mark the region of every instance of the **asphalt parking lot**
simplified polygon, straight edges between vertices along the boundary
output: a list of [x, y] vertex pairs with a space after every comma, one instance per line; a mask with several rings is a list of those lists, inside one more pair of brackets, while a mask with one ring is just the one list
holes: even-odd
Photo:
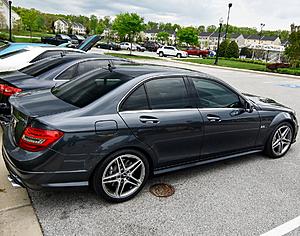
[[[150, 180], [141, 194], [132, 200], [121, 204], [109, 204], [98, 198], [90, 191], [73, 191], [37, 192], [29, 191], [33, 204], [45, 235], [260, 235], [300, 215], [300, 206], [299, 202], [300, 190], [300, 142], [293, 145], [289, 153], [283, 158], [274, 160], [266, 157], [261, 154], [247, 156], [156, 177]], [[300, 121], [300, 80], [281, 77], [275, 75], [263, 75], [245, 72], [237, 72], [228, 70], [178, 64], [178, 66], [193, 68], [218, 77], [229, 83], [241, 91], [270, 97], [295, 109]], [[160, 182], [172, 184], [176, 190], [175, 194], [168, 198], [156, 198], [148, 192], [151, 184]], [[154, 63], [175, 65], [174, 62], [155, 61]], [[300, 229], [291, 231], [290, 235], [300, 235]]]

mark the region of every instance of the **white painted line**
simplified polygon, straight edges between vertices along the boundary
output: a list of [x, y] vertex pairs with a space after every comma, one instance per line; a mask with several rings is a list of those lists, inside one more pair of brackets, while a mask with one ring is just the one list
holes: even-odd
[[300, 227], [300, 216], [297, 217], [287, 222], [265, 233], [260, 236], [281, 236], [286, 234], [290, 232], [299, 227]]

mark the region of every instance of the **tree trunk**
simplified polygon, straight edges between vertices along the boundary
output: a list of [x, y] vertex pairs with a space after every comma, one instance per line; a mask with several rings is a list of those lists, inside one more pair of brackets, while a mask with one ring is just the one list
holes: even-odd
[[130, 50], [130, 55], [132, 55], [132, 38], [130, 34], [130, 45], [131, 43]]

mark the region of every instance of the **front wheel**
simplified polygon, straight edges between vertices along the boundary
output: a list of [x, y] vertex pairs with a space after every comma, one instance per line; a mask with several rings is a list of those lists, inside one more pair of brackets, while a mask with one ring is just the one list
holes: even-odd
[[292, 126], [288, 123], [287, 122], [283, 122], [276, 127], [272, 133], [268, 141], [267, 142], [265, 150], [266, 154], [272, 158], [279, 158], [283, 156], [287, 153], [291, 146], [293, 135], [293, 130]]
[[96, 170], [93, 177], [93, 187], [96, 193], [101, 196], [105, 199], [111, 202], [123, 202], [128, 200], [132, 198], [138, 194], [141, 190], [145, 184], [149, 175], [149, 164], [147, 158], [141, 153], [137, 151], [131, 150], [124, 150], [115, 153], [106, 158], [100, 166]]
[[182, 56], [179, 52], [177, 55], [177, 58], [181, 58]]
[[162, 57], [164, 56], [164, 53], [163, 52], [159, 52], [159, 56]]

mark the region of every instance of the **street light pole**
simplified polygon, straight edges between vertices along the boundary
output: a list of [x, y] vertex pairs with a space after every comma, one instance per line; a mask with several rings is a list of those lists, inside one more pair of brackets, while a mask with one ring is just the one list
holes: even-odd
[[219, 27], [218, 40], [217, 47], [216, 58], [214, 64], [217, 65], [218, 61], [219, 54], [220, 40], [221, 33], [223, 21], [223, 18], [220, 18], [219, 23]]
[[264, 23], [261, 23], [260, 26], [261, 27], [259, 41], [259, 46], [261, 41], [262, 35], [262, 30], [265, 25]]
[[9, 41], [12, 41], [12, 20], [11, 11], [12, 5], [12, 1], [9, 1]]
[[228, 10], [227, 21], [225, 35], [225, 41], [227, 39], [228, 27], [230, 12], [230, 10], [233, 4], [231, 3], [229, 3], [228, 6]]
[[176, 42], [177, 40], [177, 36], [178, 28], [175, 28], [175, 40], [174, 44], [176, 48], [177, 44]]

